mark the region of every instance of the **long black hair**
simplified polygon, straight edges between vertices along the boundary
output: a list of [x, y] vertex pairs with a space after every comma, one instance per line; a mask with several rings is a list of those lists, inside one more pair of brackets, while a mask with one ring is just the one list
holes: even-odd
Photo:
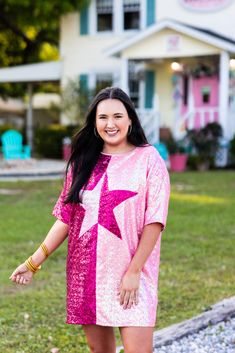
[[108, 87], [103, 89], [95, 96], [88, 109], [86, 116], [86, 121], [84, 127], [74, 136], [72, 144], [71, 156], [67, 164], [66, 175], [71, 166], [72, 172], [72, 183], [70, 189], [66, 198], [65, 203], [79, 203], [79, 193], [82, 187], [86, 185], [91, 174], [98, 160], [100, 153], [103, 149], [104, 141], [99, 136], [94, 134], [94, 130], [96, 121], [96, 112], [98, 103], [107, 99], [118, 99], [123, 103], [132, 122], [132, 128], [130, 134], [126, 137], [129, 143], [135, 146], [142, 146], [148, 144], [148, 142], [140, 123], [134, 105], [127, 94], [119, 88], [115, 87]]

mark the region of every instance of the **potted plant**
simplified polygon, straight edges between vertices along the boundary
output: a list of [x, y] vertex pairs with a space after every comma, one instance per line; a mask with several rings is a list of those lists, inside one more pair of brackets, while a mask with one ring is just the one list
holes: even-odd
[[235, 135], [234, 135], [230, 142], [230, 148], [229, 150], [230, 154], [231, 164], [234, 168], [235, 166]]
[[176, 141], [172, 136], [167, 142], [167, 146], [169, 154], [170, 168], [171, 171], [178, 172], [182, 172], [186, 170], [188, 155], [183, 141]]
[[214, 161], [215, 157], [219, 144], [219, 140], [222, 135], [222, 129], [220, 125], [216, 123], [209, 123], [204, 127], [200, 129], [196, 129], [188, 130], [186, 138], [192, 146], [193, 152], [188, 160], [194, 163], [196, 170], [207, 170], [214, 165]]

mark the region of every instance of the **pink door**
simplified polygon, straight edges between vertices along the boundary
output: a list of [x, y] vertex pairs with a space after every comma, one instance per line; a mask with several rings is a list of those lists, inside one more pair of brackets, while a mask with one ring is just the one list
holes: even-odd
[[[182, 109], [181, 110], [182, 114], [187, 115], [188, 110], [190, 110], [194, 113], [190, 115], [191, 121], [187, 120], [186, 125], [190, 128], [199, 128], [204, 126], [208, 123], [218, 121], [218, 93], [219, 83], [217, 75], [209, 77], [191, 78], [191, 82], [185, 85], [184, 81], [182, 86], [183, 92]], [[187, 88], [188, 93], [187, 99], [184, 99], [184, 94], [187, 94], [186, 92], [184, 93], [185, 88]]]

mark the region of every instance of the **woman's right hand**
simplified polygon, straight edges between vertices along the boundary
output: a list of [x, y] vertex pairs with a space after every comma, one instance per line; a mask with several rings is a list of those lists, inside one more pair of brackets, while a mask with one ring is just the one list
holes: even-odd
[[17, 284], [26, 285], [30, 283], [32, 279], [34, 273], [28, 269], [24, 262], [23, 264], [19, 265], [12, 274], [9, 278], [12, 282], [16, 282]]

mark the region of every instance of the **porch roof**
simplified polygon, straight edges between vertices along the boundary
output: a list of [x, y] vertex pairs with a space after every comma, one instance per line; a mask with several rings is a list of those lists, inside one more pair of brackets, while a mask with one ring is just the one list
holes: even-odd
[[29, 99], [26, 120], [26, 128], [27, 142], [33, 149], [33, 140], [34, 142], [33, 133], [33, 84], [39, 82], [45, 82], [58, 81], [61, 79], [62, 71], [62, 62], [58, 61], [53, 61], [51, 62], [46, 62], [31, 64], [22, 65], [6, 68], [0, 69], [0, 83], [22, 83], [24, 82], [28, 84], [28, 95]]
[[22, 65], [0, 69], [0, 83], [6, 83], [13, 82], [11, 83], [22, 82], [26, 82], [31, 83], [36, 82], [55, 81], [59, 81], [61, 77], [62, 67], [62, 63], [59, 61], [54, 61], [50, 62], [46, 62], [31, 64]]
[[[221, 50], [229, 52], [233, 54], [235, 53], [235, 42], [232, 38], [226, 37], [219, 33], [206, 29], [200, 28], [176, 21], [167, 19], [159, 22], [151, 26], [130, 38], [105, 50], [105, 54], [108, 56], [119, 56], [128, 57], [135, 59], [135, 53], [139, 52], [136, 58], [150, 58], [153, 53], [146, 53], [145, 49], [147, 49], [146, 42], [156, 35], [161, 35], [160, 32], [175, 33], [181, 34], [193, 41], [192, 44], [200, 43], [202, 47], [201, 52], [197, 55], [203, 55], [219, 53]], [[169, 53], [164, 53], [164, 49], [161, 45], [161, 51], [158, 56], [162, 58], [167, 57], [184, 56], [183, 52], [173, 50]], [[157, 40], [154, 38], [154, 44], [157, 45]], [[185, 56], [190, 56], [188, 52]], [[154, 54], [153, 58], [157, 57]], [[143, 46], [145, 47], [143, 51]]]

